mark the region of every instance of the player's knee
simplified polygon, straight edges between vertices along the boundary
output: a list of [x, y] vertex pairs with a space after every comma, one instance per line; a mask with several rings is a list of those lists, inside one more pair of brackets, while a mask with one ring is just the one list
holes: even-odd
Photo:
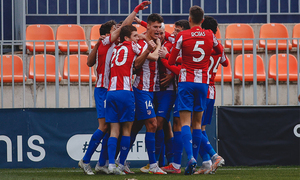
[[145, 121], [147, 122], [145, 123], [147, 131], [150, 132], [156, 132], [157, 128], [157, 123], [156, 118], [152, 118]]

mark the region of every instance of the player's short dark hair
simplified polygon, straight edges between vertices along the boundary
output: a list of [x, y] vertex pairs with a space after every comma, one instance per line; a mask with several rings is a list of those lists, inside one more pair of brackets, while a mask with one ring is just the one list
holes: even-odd
[[121, 24], [125, 21], [123, 20], [122, 20], [117, 23], [120, 24]]
[[216, 34], [218, 25], [218, 23], [216, 19], [210, 16], [205, 16], [203, 23], [202, 22], [201, 27], [204, 29], [208, 29], [212, 30], [214, 34]]
[[116, 25], [117, 24], [116, 21], [112, 20], [108, 21], [106, 23], [102, 24], [99, 30], [100, 31], [100, 35], [103, 35], [110, 34], [110, 33], [112, 26]]
[[189, 14], [193, 22], [193, 23], [197, 24], [201, 23], [202, 19], [203, 21], [204, 12], [202, 8], [196, 5], [195, 5], [191, 7], [189, 11]]
[[156, 21], [160, 23], [164, 22], [163, 18], [161, 17], [163, 16], [158, 15], [160, 14], [154, 13], [150, 15], [149, 15], [147, 19], [147, 23], [150, 24], [153, 22], [157, 22]]
[[188, 21], [186, 20], [180, 20], [175, 22], [175, 26], [179, 26], [184, 30], [190, 29], [190, 26]]
[[125, 27], [124, 25], [121, 29], [120, 34], [120, 41], [123, 42], [125, 41], [125, 36], [129, 37], [129, 38], [131, 37], [131, 33], [134, 31], [137, 31], [136, 27], [132, 25], [126, 25]]

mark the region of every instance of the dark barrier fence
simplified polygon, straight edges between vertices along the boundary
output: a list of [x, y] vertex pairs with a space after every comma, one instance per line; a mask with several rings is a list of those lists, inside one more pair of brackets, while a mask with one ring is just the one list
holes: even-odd
[[[95, 108], [31, 108], [21, 109], [16, 108], [12, 109], [0, 109], [0, 168], [28, 168], [57, 167], [77, 167], [77, 163], [83, 156], [88, 146], [89, 139], [98, 126]], [[218, 147], [219, 154], [224, 157], [226, 164], [230, 166], [245, 165], [300, 165], [300, 106], [270, 107], [219, 107], [217, 111], [218, 119], [217, 124], [216, 121], [216, 110], [213, 114], [212, 124], [207, 127], [207, 132], [212, 146], [217, 150], [217, 141], [219, 138]], [[143, 129], [138, 136], [128, 156], [131, 167], [139, 167], [146, 165], [148, 157], [146, 152], [144, 140], [145, 134], [145, 129]], [[98, 159], [101, 151], [101, 144], [90, 160], [93, 168]], [[182, 166], [186, 165], [186, 156], [184, 152]], [[218, 136], [216, 135], [216, 123], [218, 129]], [[198, 164], [202, 164], [200, 156]]]
[[[15, 108], [13, 109], [0, 109], [0, 168], [32, 168], [55, 167], [77, 167], [77, 162], [83, 157], [88, 145], [90, 138], [98, 126], [97, 116], [95, 108], [28, 108], [23, 109]], [[140, 167], [146, 165], [148, 161], [144, 140], [145, 136], [145, 128], [143, 128], [137, 138], [127, 158], [131, 167]], [[216, 119], [214, 114], [212, 124], [207, 128], [207, 132], [213, 147], [216, 148]], [[99, 145], [91, 160], [92, 167], [94, 167], [99, 158], [101, 150], [101, 145]], [[185, 166], [187, 161], [185, 153], [183, 157], [182, 165]]]
[[270, 165], [300, 165], [300, 106], [291, 107], [293, 106], [271, 107], [251, 107], [218, 107], [218, 131], [219, 143], [218, 141], [220, 155], [224, 157], [227, 166], [247, 166]]

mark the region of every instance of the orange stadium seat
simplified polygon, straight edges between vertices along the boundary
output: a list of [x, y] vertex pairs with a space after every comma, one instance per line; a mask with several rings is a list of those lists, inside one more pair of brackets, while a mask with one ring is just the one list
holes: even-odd
[[[296, 24], [293, 29], [292, 39], [293, 38], [300, 38], [300, 23], [298, 24]], [[294, 39], [292, 42], [292, 46], [295, 47], [297, 47], [297, 39]], [[298, 40], [299, 44], [299, 49], [300, 47], [300, 39]]]
[[[223, 67], [223, 78], [224, 82], [231, 82], [232, 80], [232, 76], [231, 65], [229, 60], [227, 56], [226, 57], [228, 61], [228, 65], [227, 67]], [[223, 65], [219, 64], [217, 73], [216, 74], [215, 78], [215, 82], [221, 82], [221, 77], [222, 79], [221, 72], [221, 66]]]
[[[54, 35], [53, 29], [49, 26], [47, 25], [43, 25], [39, 24], [37, 25], [29, 25], [26, 29], [26, 40], [27, 40], [26, 44], [26, 48], [30, 50], [29, 51], [33, 52], [33, 42], [27, 42], [30, 40], [55, 40]], [[54, 52], [55, 50], [55, 42], [53, 41], [51, 42], [46, 42], [46, 51], [49, 52]], [[44, 50], [44, 42], [35, 42], [35, 51], [38, 52], [43, 52]]]
[[[84, 41], [80, 41], [80, 51], [82, 52], [86, 52], [88, 49], [88, 47], [85, 41], [86, 39], [84, 30], [83, 29], [81, 26], [73, 24], [70, 24], [66, 25], [60, 25], [57, 30], [56, 35], [56, 39], [59, 40], [84, 40]], [[74, 41], [70, 41], [69, 44], [69, 48], [70, 52], [78, 52], [78, 42]], [[67, 45], [67, 41], [62, 41], [58, 42], [59, 49], [63, 52], [67, 52], [68, 48]]]
[[[251, 26], [247, 24], [231, 24], [227, 26], [225, 34], [225, 38], [228, 39], [254, 39], [254, 32]], [[243, 48], [242, 40], [233, 40], [233, 49], [236, 51], [241, 51]], [[244, 50], [251, 51], [253, 50], [253, 40], [244, 40]], [[232, 40], [225, 40], [225, 48], [231, 48], [231, 46]], [[256, 48], [258, 47], [257, 45]]]
[[[253, 81], [253, 54], [244, 54], [244, 77], [245, 81]], [[258, 55], [256, 55], [257, 73], [256, 75], [257, 77], [257, 81], [265, 81], [266, 77], [264, 65], [262, 58]], [[241, 80], [242, 82], [243, 78], [243, 55], [239, 55], [236, 57], [235, 64], [235, 78], [237, 78]]]
[[[278, 54], [278, 80], [281, 81], [287, 81], [287, 54]], [[289, 54], [289, 81], [297, 81], [297, 66], [298, 68], [297, 60], [294, 55]], [[269, 62], [269, 77], [274, 79], [275, 81], [276, 79], [276, 54], [275, 54], [271, 56]]]
[[215, 35], [217, 39], [221, 39], [221, 35], [219, 27], [217, 27], [217, 30], [216, 35]]
[[138, 34], [140, 34], [144, 32], [146, 32], [147, 29], [139, 24], [133, 24], [133, 27], [134, 25], [137, 29]]
[[165, 24], [165, 31], [170, 33], [171, 35], [173, 33], [175, 25], [173, 24]]
[[[12, 81], [12, 57], [14, 57], [14, 82], [23, 82], [23, 62], [21, 58], [19, 56], [15, 55], [14, 56], [10, 55], [3, 55], [3, 60], [2, 58], [3, 64], [3, 82], [6, 83], [11, 83]], [[1, 67], [0, 69], [0, 82], [2, 78], [1, 75]], [[0, 57], [0, 68], [1, 66], [1, 55]], [[25, 74], [25, 82], [27, 78]]]
[[[261, 25], [259, 38], [289, 38], [288, 32], [286, 26], [282, 24], [278, 23], [268, 23], [268, 24]], [[267, 40], [267, 50], [276, 50], [276, 40]], [[278, 50], [286, 50], [287, 48], [287, 40], [278, 40]], [[259, 40], [259, 46], [265, 49], [266, 49], [266, 45], [265, 40]], [[288, 39], [289, 47], [290, 50], [292, 47], [292, 45]]]
[[92, 28], [90, 33], [91, 47], [93, 49], [97, 42], [100, 37], [100, 33], [99, 28], [100, 30], [101, 25], [94, 25]]
[[[44, 82], [45, 78], [46, 78], [47, 82], [55, 82], [56, 73], [55, 72], [55, 56], [47, 54], [45, 58], [44, 56], [44, 54], [39, 54], [35, 56], [35, 69], [36, 82]], [[34, 79], [34, 56], [32, 56], [30, 60], [29, 69], [29, 77], [30, 79]], [[44, 71], [45, 65], [45, 60], [46, 58], [46, 77], [45, 75], [45, 69]], [[59, 77], [59, 81], [61, 81], [61, 76], [59, 72], [58, 71]]]
[[[78, 66], [78, 55], [70, 55], [69, 58], [70, 58], [69, 63], [70, 61], [70, 82], [78, 82], [79, 75]], [[80, 76], [81, 82], [89, 82], [89, 68], [87, 65], [87, 60], [88, 56], [86, 55], [80, 55]], [[68, 55], [65, 59], [64, 64], [63, 77], [64, 79], [68, 79]], [[95, 72], [94, 74], [93, 66], [91, 72], [92, 77], [92, 81], [93, 83], [96, 79]]]

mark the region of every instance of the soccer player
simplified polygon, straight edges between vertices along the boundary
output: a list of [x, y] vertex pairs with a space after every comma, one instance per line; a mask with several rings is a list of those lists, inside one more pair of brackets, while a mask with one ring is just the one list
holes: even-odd
[[[156, 160], [158, 161], [161, 154], [164, 156], [163, 148], [164, 146], [164, 140], [166, 140], [166, 148], [167, 158], [169, 162], [172, 161], [173, 152], [173, 134], [170, 122], [169, 123], [170, 115], [171, 111], [176, 98], [176, 89], [175, 85], [174, 76], [170, 70], [166, 69], [166, 67], [162, 64], [160, 60], [158, 62], [158, 67], [159, 71], [155, 85], [154, 100], [154, 105], [156, 114], [157, 122], [157, 128], [155, 141], [156, 143], [155, 148]], [[161, 47], [165, 47], [169, 53], [172, 47], [171, 42], [165, 40], [165, 30], [164, 23], [162, 23], [162, 26], [159, 32], [159, 38], [162, 43]]]
[[[211, 123], [212, 116], [215, 100], [215, 96], [216, 92], [214, 82], [215, 76], [217, 72], [220, 62], [224, 67], [228, 67], [228, 61], [225, 56], [224, 52], [223, 50], [223, 54], [219, 55], [213, 55], [216, 53], [212, 52], [210, 59], [208, 71], [209, 71], [209, 87], [207, 95], [206, 104], [206, 108], [203, 115], [202, 120], [202, 124], [201, 128], [203, 136], [202, 137], [200, 148], [199, 152], [203, 160], [201, 168], [193, 174], [207, 174], [211, 172], [215, 172], [218, 167], [225, 163], [224, 159], [216, 153], [208, 140], [208, 137], [205, 129], [207, 124]], [[212, 17], [206, 16], [201, 26], [204, 29], [208, 29], [212, 30], [214, 34], [216, 34], [218, 25], [217, 21]], [[194, 156], [197, 160], [198, 151], [197, 153], [197, 148], [194, 148]], [[214, 162], [212, 164], [211, 158]], [[195, 147], [197, 146], [192, 146]]]
[[[131, 144], [133, 144], [136, 136], [144, 124], [146, 127], [146, 131], [145, 142], [149, 159], [149, 163], [150, 167], [149, 169], [149, 173], [156, 174], [166, 174], [166, 172], [162, 171], [158, 166], [155, 155], [155, 133], [157, 129], [157, 121], [155, 112], [153, 104], [153, 92], [155, 89], [155, 84], [157, 76], [158, 71], [157, 66], [158, 55], [158, 51], [161, 47], [161, 43], [159, 38], [159, 32], [163, 19], [160, 15], [156, 14], [150, 14], [147, 19], [147, 30], [145, 35], [147, 39], [155, 41], [157, 45], [156, 49], [151, 53], [148, 56], [145, 62], [140, 67], [136, 66], [137, 72], [135, 81], [133, 85], [136, 107], [136, 120], [133, 125], [132, 129], [131, 138]], [[146, 49], [148, 44], [143, 40], [139, 40], [139, 45]]]
[[[169, 70], [164, 67], [160, 61], [158, 61], [158, 71], [155, 83], [154, 98], [154, 105], [157, 121], [157, 130], [155, 136], [155, 155], [156, 159], [159, 163], [160, 167], [163, 162], [158, 159], [164, 160], [164, 140], [166, 140], [166, 144], [167, 158], [168, 162], [173, 161], [173, 134], [171, 124], [169, 121], [170, 115], [171, 110], [176, 97], [176, 89], [174, 79], [174, 75]], [[166, 48], [169, 53], [173, 44], [165, 39], [165, 27], [163, 22], [162, 25], [159, 31], [159, 38], [161, 42], [162, 46]], [[147, 23], [143, 21], [136, 17], [135, 22], [147, 28]], [[149, 164], [139, 169], [143, 172], [148, 173], [149, 171]]]
[[[181, 173], [181, 163], [183, 148], [183, 144], [181, 136], [181, 125], [179, 116], [178, 105], [178, 96], [174, 104], [173, 119], [173, 124], [174, 138], [173, 145], [174, 159], [168, 166], [162, 167], [162, 170], [166, 171], [168, 173]], [[167, 50], [163, 48], [159, 49], [159, 54], [161, 58], [161, 61], [165, 67], [166, 67], [175, 74], [177, 79], [176, 82], [176, 86], [177, 84], [179, 72], [181, 68], [181, 51], [179, 52], [180, 56], [178, 56], [176, 64], [176, 66], [174, 65], [170, 66], [168, 63], [167, 58], [168, 60], [169, 55]], [[182, 31], [185, 30], [190, 29], [189, 22], [186, 20], [180, 20], [175, 22], [175, 26], [173, 34], [174, 34], [176, 39], [177, 34]], [[174, 41], [175, 43], [175, 38]]]
[[[203, 30], [200, 26], [203, 20], [204, 11], [198, 6], [191, 6], [189, 14], [189, 22], [191, 29], [178, 33], [173, 48], [169, 61], [168, 60], [169, 65], [174, 65], [176, 61], [179, 51], [182, 50], [182, 66], [180, 71], [178, 89], [178, 109], [180, 114], [181, 130], [183, 145], [186, 151], [188, 158], [187, 166], [184, 174], [189, 175], [193, 174], [197, 163], [196, 159], [193, 157], [192, 138], [190, 127], [192, 124], [193, 132], [193, 139], [195, 140], [194, 144], [199, 148], [202, 139], [201, 122], [202, 117], [205, 106], [209, 80], [208, 75], [208, 64], [212, 49], [216, 50], [216, 54], [222, 54], [223, 50], [216, 38], [211, 30]], [[193, 112], [193, 117], [191, 121], [191, 112]]]
[[[147, 43], [148, 45], [146, 50], [142, 52], [141, 47], [136, 43], [138, 40], [138, 36], [137, 29], [131, 25], [123, 26], [120, 33], [121, 43], [114, 48], [111, 61], [110, 80], [109, 86], [107, 94], [106, 122], [110, 124], [110, 136], [108, 140], [108, 145], [109, 167], [108, 166], [109, 173], [118, 174], [125, 174], [124, 169], [125, 171], [124, 163], [130, 149], [130, 135], [131, 129], [134, 119], [135, 103], [134, 94], [132, 91], [131, 79], [133, 74], [133, 64], [136, 60], [136, 64], [143, 63], [148, 55], [156, 45], [152, 40]], [[117, 144], [120, 131], [122, 131], [122, 136], [120, 144], [120, 162], [117, 168], [115, 164], [115, 157]], [[137, 59], [136, 56], [140, 56]]]
[[[114, 43], [119, 36], [121, 28], [116, 29], [116, 25], [115, 21], [109, 21], [102, 25], [100, 29], [100, 36], [107, 36], [102, 40], [97, 42], [97, 43], [88, 57], [87, 66], [91, 67], [96, 64], [97, 77], [97, 81], [96, 86], [94, 91], [94, 95], [96, 104], [97, 114], [99, 124], [98, 128], [94, 133], [91, 138], [88, 148], [83, 158], [78, 163], [79, 167], [88, 175], [94, 175], [89, 163], [92, 156], [106, 132], [108, 128], [107, 124], [105, 121], [105, 110], [106, 96], [109, 80], [109, 67], [112, 51], [115, 45]], [[125, 19], [121, 26], [127, 25], [132, 23], [138, 11], [146, 9], [151, 2], [149, 1], [144, 1], [136, 7], [134, 11]], [[108, 172], [105, 166], [106, 157], [102, 157], [102, 159], [100, 162], [101, 156], [95, 168], [96, 172], [103, 171]]]

